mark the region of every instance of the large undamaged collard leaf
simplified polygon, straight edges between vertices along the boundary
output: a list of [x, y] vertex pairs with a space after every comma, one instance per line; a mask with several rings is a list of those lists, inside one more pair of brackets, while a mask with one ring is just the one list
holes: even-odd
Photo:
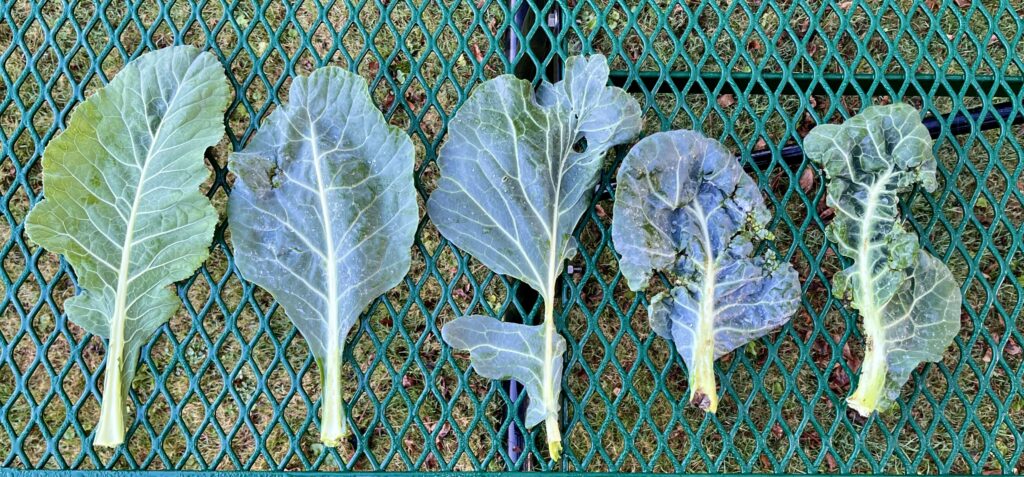
[[763, 227], [772, 218], [756, 185], [730, 153], [720, 143], [693, 131], [675, 131], [653, 134], [634, 145], [618, 171], [612, 231], [615, 246], [621, 255], [620, 268], [632, 291], [645, 290], [655, 270], [664, 272], [672, 282], [672, 288], [653, 297], [649, 311], [652, 328], [657, 334], [673, 342], [689, 369], [690, 402], [709, 412], [716, 412], [718, 401], [713, 364], [716, 359], [786, 323], [799, 306], [800, 288], [797, 274], [789, 263], [778, 263], [770, 252], [761, 257], [755, 254], [756, 241], [769, 236]]
[[75, 109], [67, 129], [49, 144], [43, 155], [43, 180], [46, 199], [33, 208], [25, 223], [29, 238], [50, 251], [63, 254], [74, 269], [82, 292], [65, 303], [68, 318], [89, 332], [109, 339], [108, 343], [100, 419], [93, 443], [99, 446], [116, 446], [124, 442], [125, 424], [124, 413], [141, 346], [173, 313], [181, 302], [168, 286], [191, 275], [207, 257], [218, 213], [198, 188], [210, 174], [204, 163], [204, 151], [219, 142], [224, 133], [223, 114], [230, 96], [223, 69], [213, 55], [183, 45], [148, 53], [129, 63], [110, 83]]
[[552, 459], [559, 459], [561, 441], [558, 418], [564, 340], [555, 330], [554, 315], [555, 281], [562, 272], [564, 261], [577, 251], [571, 236], [591, 197], [606, 152], [611, 147], [629, 141], [638, 134], [641, 123], [639, 104], [621, 89], [607, 86], [608, 70], [605, 57], [598, 55], [587, 58], [574, 57], [567, 60], [564, 82], [542, 84], [534, 96], [530, 83], [507, 75], [480, 84], [451, 122], [449, 137], [438, 159], [442, 178], [427, 204], [429, 215], [444, 237], [495, 271], [519, 279], [539, 292], [544, 302], [544, 324], [535, 326], [504, 323], [488, 317], [464, 316], [443, 326], [443, 338], [452, 347], [470, 351], [472, 365], [479, 374], [492, 379], [515, 379], [523, 383], [530, 398], [525, 423], [530, 428], [544, 420]]
[[921, 362], [939, 360], [960, 329], [960, 290], [947, 266], [919, 247], [917, 234], [907, 228], [898, 215], [899, 194], [908, 191], [917, 183], [928, 193], [936, 188], [936, 163], [928, 130], [921, 122], [917, 111], [906, 104], [870, 107], [841, 125], [821, 125], [814, 128], [804, 141], [806, 155], [823, 168], [828, 179], [827, 203], [836, 213], [825, 235], [842, 255], [852, 260], [853, 264], [833, 277], [835, 296], [849, 300], [861, 315], [867, 348], [856, 391], [848, 398], [848, 404], [863, 416], [888, 408], [899, 396], [900, 389]]
[[411, 141], [401, 129], [389, 126], [370, 98], [365, 80], [337, 67], [326, 67], [293, 81], [289, 102], [272, 113], [244, 151], [231, 155], [230, 168], [237, 178], [228, 204], [236, 263], [245, 278], [268, 290], [283, 306], [287, 314], [305, 338], [321, 369], [321, 441], [335, 447], [347, 432], [341, 397], [342, 354], [348, 332], [369, 302], [399, 284], [409, 270], [418, 214], [413, 178], [414, 152]]

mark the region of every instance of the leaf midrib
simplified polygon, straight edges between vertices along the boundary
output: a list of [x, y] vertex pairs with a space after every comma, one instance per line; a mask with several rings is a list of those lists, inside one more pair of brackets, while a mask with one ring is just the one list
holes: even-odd
[[[117, 286], [115, 290], [115, 307], [111, 327], [111, 348], [118, 347], [108, 351], [114, 353], [110, 356], [120, 359], [123, 343], [124, 328], [127, 320], [127, 308], [126, 304], [128, 287], [133, 279], [129, 279], [129, 271], [133, 246], [134, 230], [144, 188], [148, 180], [148, 173], [150, 164], [158, 147], [152, 147], [162, 143], [156, 139], [161, 138], [162, 130], [167, 115], [174, 111], [175, 102], [186, 81], [182, 79], [177, 84], [167, 103], [167, 107], [155, 131], [151, 132], [151, 146], [147, 152], [140, 170], [139, 181], [136, 186], [132, 205], [127, 222], [119, 269]], [[189, 76], [195, 62], [193, 59], [182, 78]], [[125, 128], [131, 134], [131, 128]]]
[[[872, 183], [868, 190], [862, 227], [858, 247], [857, 272], [860, 277], [861, 304], [866, 308], [872, 310], [872, 315], [876, 315], [877, 307], [874, 298], [874, 278], [871, 272], [872, 265], [870, 257], [873, 232], [877, 222], [875, 218], [880, 194], [888, 182], [891, 175], [891, 170], [887, 170], [878, 180]], [[869, 318], [864, 310], [860, 310], [864, 318]]]
[[[560, 158], [557, 182], [555, 183], [554, 203], [551, 226], [549, 235], [548, 283], [546, 283], [543, 297], [545, 309], [544, 322], [544, 353], [543, 370], [544, 384], [542, 388], [548, 411], [557, 408], [555, 387], [554, 378], [554, 336], [555, 332], [554, 319], [554, 291], [558, 268], [557, 263], [561, 263], [556, 245], [561, 207], [561, 186], [564, 178], [565, 164], [572, 152], [571, 148]], [[578, 133], [578, 128], [574, 128], [573, 137]], [[519, 141], [513, 141], [518, 145]]]
[[327, 200], [327, 192], [321, 166], [322, 157], [318, 145], [318, 137], [314, 122], [307, 107], [306, 111], [309, 124], [310, 140], [313, 156], [313, 163], [317, 184], [317, 192], [319, 204], [321, 211], [321, 218], [325, 248], [325, 269], [327, 277], [327, 324], [326, 349], [328, 356], [331, 356], [338, 340], [337, 336], [340, 332], [338, 321], [337, 273], [335, 265], [335, 250], [332, 223], [330, 217], [330, 209]]
[[716, 274], [716, 260], [712, 251], [710, 235], [707, 226], [707, 217], [699, 201], [698, 197], [694, 197], [691, 203], [684, 207], [694, 215], [701, 232], [699, 239], [705, 255], [705, 266], [702, 283], [702, 292], [700, 302], [698, 306], [698, 321], [695, 339], [695, 346], [702, 347], [701, 338], [707, 338], [711, 340], [711, 350], [714, 350], [714, 330]]

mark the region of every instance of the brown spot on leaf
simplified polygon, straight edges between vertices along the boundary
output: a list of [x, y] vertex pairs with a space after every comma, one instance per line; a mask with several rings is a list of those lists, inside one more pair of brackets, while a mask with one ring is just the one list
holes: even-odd
[[696, 406], [705, 411], [707, 411], [710, 409], [711, 403], [709, 396], [702, 392], [696, 391], [690, 401], [692, 405]]

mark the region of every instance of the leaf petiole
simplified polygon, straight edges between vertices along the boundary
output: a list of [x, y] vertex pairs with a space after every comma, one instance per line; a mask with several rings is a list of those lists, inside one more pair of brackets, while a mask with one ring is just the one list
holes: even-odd
[[690, 403], [707, 412], [715, 413], [719, 402], [714, 369], [714, 351], [713, 342], [699, 336], [698, 340], [703, 341], [698, 344], [698, 349], [694, 354], [694, 362], [690, 372], [689, 380], [690, 390]]
[[[559, 409], [557, 399], [560, 382], [556, 382], [556, 376], [560, 375], [554, 369], [555, 356], [554, 343], [557, 332], [554, 321], [554, 280], [551, 280], [552, 286], [544, 298], [544, 332], [545, 336], [544, 343], [543, 394], [547, 409]], [[561, 452], [561, 435], [557, 414], [549, 414], [545, 419], [545, 426], [550, 457], [555, 461], [559, 460]]]
[[865, 317], [865, 330], [867, 334], [867, 348], [857, 388], [847, 399], [848, 405], [862, 416], [866, 417], [878, 410], [885, 383], [886, 375], [888, 370], [885, 353], [881, 346], [884, 341], [880, 324], [869, 325], [870, 320]]
[[547, 439], [550, 457], [555, 461], [560, 460], [562, 450], [561, 437], [557, 416], [548, 416], [545, 420], [545, 426], [547, 434]]
[[123, 444], [125, 436], [125, 421], [124, 417], [125, 405], [122, 382], [123, 352], [124, 348], [123, 337], [123, 328], [114, 326], [107, 352], [107, 365], [104, 374], [104, 385], [101, 403], [101, 412], [93, 443], [96, 446], [113, 448]]
[[325, 361], [325, 369], [323, 377], [322, 403], [321, 434], [321, 440], [324, 445], [331, 447], [336, 447], [348, 433], [342, 404], [341, 387], [341, 352], [340, 347], [333, 347]]

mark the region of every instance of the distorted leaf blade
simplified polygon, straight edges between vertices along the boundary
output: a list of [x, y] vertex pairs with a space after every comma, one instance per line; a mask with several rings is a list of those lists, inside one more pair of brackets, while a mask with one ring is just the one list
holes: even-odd
[[612, 234], [617, 251], [621, 254], [620, 269], [632, 291], [645, 290], [655, 271], [664, 272], [672, 282], [672, 288], [652, 298], [649, 311], [652, 329], [661, 336], [672, 341], [688, 367], [691, 402], [712, 413], [719, 405], [712, 362], [787, 322], [799, 306], [800, 288], [797, 274], [790, 264], [777, 262], [771, 254], [759, 256], [754, 253], [756, 241], [769, 235], [763, 230], [771, 216], [755, 183], [742, 169], [737, 159], [716, 141], [691, 131], [672, 131], [650, 135], [631, 148], [618, 172]]
[[860, 314], [867, 345], [857, 388], [848, 400], [849, 405], [864, 416], [887, 408], [898, 399], [900, 389], [920, 362], [939, 360], [960, 329], [959, 314], [961, 293], [947, 266], [920, 247], [918, 235], [904, 224], [899, 214], [900, 195], [918, 185], [929, 193], [936, 188], [936, 161], [932, 151], [932, 140], [915, 109], [904, 104], [871, 107], [840, 125], [821, 125], [811, 131], [804, 143], [806, 154], [826, 172], [828, 189], [827, 202], [836, 215], [826, 229], [826, 236], [838, 252], [852, 261], [852, 265], [833, 276], [834, 293], [839, 297], [847, 299]]

